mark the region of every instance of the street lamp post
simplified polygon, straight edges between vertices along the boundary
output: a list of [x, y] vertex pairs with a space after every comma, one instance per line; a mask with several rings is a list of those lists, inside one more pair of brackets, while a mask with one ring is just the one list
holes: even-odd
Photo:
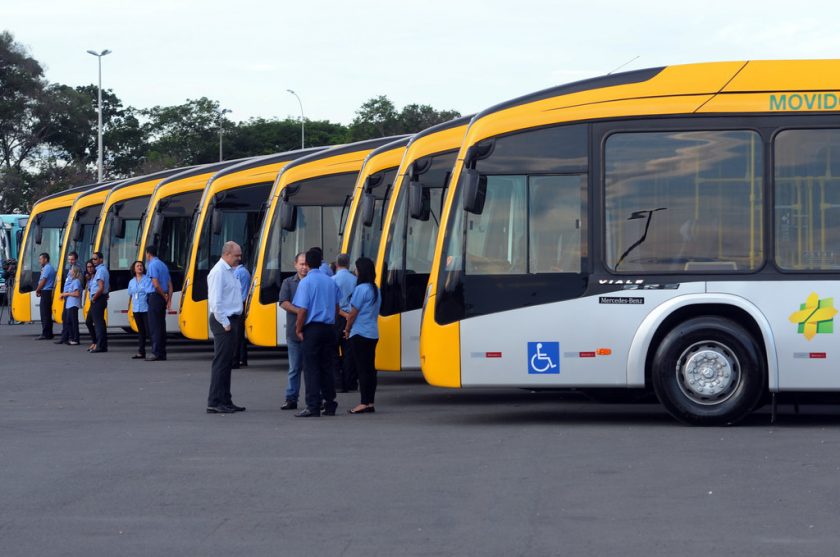
[[112, 51], [106, 49], [99, 52], [88, 50], [87, 52], [92, 55], [96, 56], [98, 59], [98, 181], [103, 182], [103, 136], [102, 129], [103, 125], [102, 92], [102, 68], [101, 61], [102, 57], [111, 53]]
[[300, 98], [295, 91], [291, 90], [292, 89], [287, 89], [287, 91], [296, 97], [299, 103], [301, 112], [301, 149], [304, 149], [305, 139], [305, 118], [302, 103]]
[[219, 161], [222, 162], [223, 160], [223, 125], [224, 115], [233, 111], [227, 109], [223, 109], [219, 111]]

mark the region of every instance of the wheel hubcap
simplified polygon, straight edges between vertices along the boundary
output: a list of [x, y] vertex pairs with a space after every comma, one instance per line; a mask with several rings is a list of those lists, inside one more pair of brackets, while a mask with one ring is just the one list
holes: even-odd
[[677, 363], [676, 372], [678, 383], [684, 395], [696, 403], [708, 405], [720, 404], [731, 397], [737, 389], [741, 378], [740, 365], [737, 358], [732, 351], [725, 345], [715, 341], [703, 341], [688, 347], [681, 355]]

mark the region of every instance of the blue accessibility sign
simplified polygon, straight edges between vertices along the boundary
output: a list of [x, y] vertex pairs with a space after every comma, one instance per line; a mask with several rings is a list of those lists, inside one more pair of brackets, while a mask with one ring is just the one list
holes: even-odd
[[559, 342], [528, 342], [528, 374], [560, 374], [560, 353]]

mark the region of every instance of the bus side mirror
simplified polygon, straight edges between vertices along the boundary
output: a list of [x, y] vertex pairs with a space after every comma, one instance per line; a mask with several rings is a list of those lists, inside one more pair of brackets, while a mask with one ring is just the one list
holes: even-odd
[[34, 234], [35, 242], [38, 246], [42, 243], [43, 235], [43, 230], [40, 224], [37, 220], [34, 224]]
[[297, 211], [295, 206], [288, 201], [282, 200], [280, 204], [280, 225], [282, 230], [291, 232], [296, 230], [296, 221]]
[[147, 242], [151, 240], [155, 236], [160, 234], [162, 228], [163, 222], [163, 218], [160, 212], [155, 212], [152, 217], [150, 228], [150, 238], [147, 239]]
[[115, 216], [112, 225], [113, 232], [115, 237], [119, 239], [124, 239], [126, 231], [126, 224], [124, 219], [118, 216]]
[[222, 211], [218, 209], [214, 208], [211, 215], [212, 233], [214, 235], [220, 235], [222, 231]]
[[369, 193], [363, 193], [361, 199], [361, 210], [360, 215], [363, 226], [368, 227], [372, 226], [375, 214], [375, 198], [373, 194]]
[[409, 214], [411, 218], [421, 221], [429, 221], [431, 211], [430, 204], [430, 190], [418, 181], [411, 181], [409, 184]]
[[463, 210], [475, 214], [482, 214], [486, 196], [487, 184], [487, 176], [480, 174], [476, 169], [464, 169], [461, 174], [463, 197]]

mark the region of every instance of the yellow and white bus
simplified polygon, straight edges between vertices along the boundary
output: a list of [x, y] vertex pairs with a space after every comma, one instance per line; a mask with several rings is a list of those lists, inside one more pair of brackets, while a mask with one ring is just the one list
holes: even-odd
[[251, 343], [260, 346], [286, 346], [285, 313], [278, 305], [279, 292], [283, 279], [295, 273], [293, 259], [295, 254], [315, 246], [323, 248], [325, 262], [334, 261], [339, 252], [342, 232], [357, 178], [365, 159], [373, 150], [400, 138], [388, 137], [334, 147], [289, 163], [278, 176], [272, 191], [271, 203], [265, 218], [259, 241], [260, 248], [252, 281], [252, 290], [248, 298], [246, 318], [246, 334]]
[[366, 257], [375, 260], [382, 233], [382, 227], [388, 203], [394, 190], [395, 181], [398, 169], [405, 153], [406, 147], [412, 136], [407, 136], [376, 149], [368, 155], [358, 176], [356, 183], [340, 251], [349, 255], [352, 267], [357, 258]]
[[208, 181], [217, 172], [248, 159], [238, 159], [194, 167], [170, 176], [159, 183], [152, 194], [141, 226], [142, 232], [138, 243], [137, 259], [145, 259], [145, 248], [152, 245], [157, 248], [158, 256], [168, 267], [173, 285], [171, 308], [167, 311], [166, 322], [166, 333], [179, 333], [178, 310], [185, 273], [201, 198]]
[[108, 327], [130, 331], [132, 326], [128, 308], [129, 304], [128, 285], [133, 276], [131, 264], [137, 259], [137, 246], [141, 231], [141, 222], [146, 211], [153, 191], [162, 180], [185, 170], [184, 168], [162, 171], [126, 180], [114, 186], [107, 195], [101, 213], [102, 217], [94, 235], [93, 250], [102, 252], [109, 271], [110, 278], [107, 323]]
[[662, 67], [606, 76], [549, 89], [490, 108], [473, 118], [459, 152], [446, 202], [421, 324], [421, 366], [428, 383], [448, 387], [651, 387], [667, 411], [682, 422], [701, 425], [735, 423], [751, 412], [770, 394], [782, 391], [840, 391], [834, 302], [840, 290], [840, 60], [727, 62]]
[[419, 350], [420, 322], [423, 299], [431, 269], [444, 197], [458, 152], [471, 117], [465, 116], [424, 130], [412, 137], [394, 183], [382, 225], [384, 240], [379, 243], [375, 258], [378, 284], [382, 298], [379, 319], [379, 340], [376, 351], [376, 369], [385, 371], [420, 370]]
[[[61, 289], [58, 285], [63, 285], [66, 278], [67, 268], [66, 261], [69, 253], [75, 251], [78, 256], [78, 265], [84, 274], [85, 264], [93, 255], [96, 232], [99, 225], [103, 205], [110, 191], [120, 181], [112, 181], [91, 188], [77, 196], [71, 208], [67, 221], [68, 225], [65, 230], [58, 264], [54, 265], [56, 269], [56, 287], [54, 291], [52, 310], [53, 318], [56, 323], [62, 323], [64, 300], [60, 297]], [[88, 306], [87, 297], [83, 295], [83, 302], [80, 320], [85, 318]]]
[[[13, 318], [18, 321], [28, 322], [39, 318], [40, 298], [33, 294], [37, 286], [40, 273], [39, 255], [44, 252], [49, 253], [52, 264], [56, 270], [63, 268], [64, 263], [61, 259], [61, 252], [67, 220], [73, 203], [80, 194], [100, 184], [93, 184], [70, 189], [47, 196], [36, 202], [31, 211], [23, 236], [15, 278], [14, 292], [11, 298]], [[56, 281], [56, 290], [60, 290], [60, 283]]]
[[191, 245], [179, 315], [180, 332], [187, 338], [201, 340], [211, 338], [208, 323], [209, 309], [208, 305], [207, 276], [220, 257], [224, 242], [232, 240], [241, 245], [243, 256], [242, 263], [252, 271], [264, 215], [268, 207], [272, 187], [278, 174], [286, 164], [296, 159], [324, 150], [320, 147], [293, 151], [254, 158], [219, 171], [209, 180], [203, 194]]

